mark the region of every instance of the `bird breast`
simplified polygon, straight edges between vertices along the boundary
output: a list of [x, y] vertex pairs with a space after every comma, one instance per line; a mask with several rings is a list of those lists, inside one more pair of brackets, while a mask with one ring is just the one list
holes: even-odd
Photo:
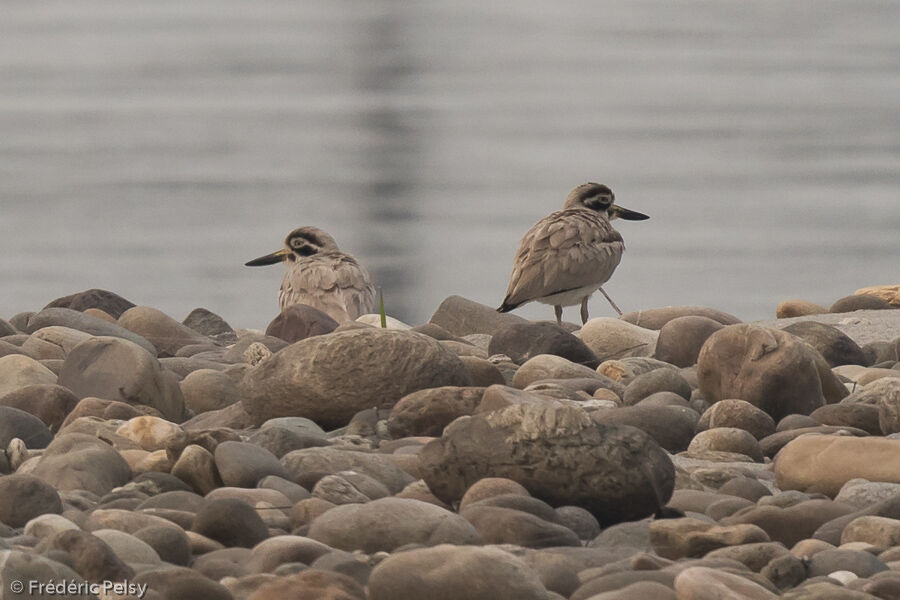
[[338, 322], [355, 319], [374, 310], [375, 298], [375, 290], [368, 272], [350, 256], [342, 253], [326, 253], [299, 260], [290, 265], [282, 282], [279, 298], [280, 309], [300, 303], [312, 306], [328, 314]]

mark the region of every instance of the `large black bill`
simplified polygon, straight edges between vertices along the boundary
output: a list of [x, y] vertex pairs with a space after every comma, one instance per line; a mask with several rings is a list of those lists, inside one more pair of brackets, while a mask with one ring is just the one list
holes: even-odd
[[613, 209], [617, 217], [622, 219], [629, 220], [646, 220], [650, 218], [648, 215], [627, 209], [617, 205], [613, 205]]
[[267, 255], [257, 258], [245, 263], [245, 266], [264, 266], [282, 262], [287, 254], [286, 250], [283, 249]]

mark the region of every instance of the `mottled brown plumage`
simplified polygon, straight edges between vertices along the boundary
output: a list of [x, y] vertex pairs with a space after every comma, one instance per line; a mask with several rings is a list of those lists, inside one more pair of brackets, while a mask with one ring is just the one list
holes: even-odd
[[555, 212], [536, 223], [523, 237], [516, 255], [508, 289], [504, 301], [497, 311], [506, 312], [532, 300], [554, 305], [558, 323], [561, 322], [562, 307], [581, 303], [582, 322], [587, 320], [587, 300], [593, 292], [599, 289], [610, 301], [614, 308], [618, 309], [601, 286], [610, 279], [620, 261], [625, 248], [621, 235], [610, 225], [609, 220], [619, 217], [631, 220], [644, 220], [648, 216], [613, 205], [614, 195], [607, 186], [589, 182], [574, 189], [568, 196], [562, 210]]
[[362, 315], [373, 312], [375, 304], [375, 289], [368, 271], [355, 260], [351, 255], [341, 252], [333, 238], [323, 230], [313, 227], [301, 227], [291, 232], [285, 240], [285, 248], [248, 262], [246, 266], [261, 266], [283, 261], [287, 267], [278, 296], [280, 309], [295, 304], [307, 304], [324, 312], [339, 322], [354, 320]]

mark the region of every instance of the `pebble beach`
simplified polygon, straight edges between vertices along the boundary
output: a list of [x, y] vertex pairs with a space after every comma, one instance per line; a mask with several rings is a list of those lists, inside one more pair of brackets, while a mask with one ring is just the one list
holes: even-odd
[[[866, 287], [825, 306], [789, 299], [772, 309], [773, 319], [748, 323], [713, 307], [671, 306], [591, 319], [584, 325], [527, 320], [455, 295], [443, 300], [426, 323], [410, 324], [372, 314], [342, 324], [310, 306], [292, 305], [273, 318], [265, 331], [242, 329], [203, 307], [176, 317], [99, 288], [78, 292], [0, 321], [0, 598], [99, 598], [169, 600], [513, 600], [900, 599], [900, 285]], [[48, 582], [78, 585], [63, 594]]]

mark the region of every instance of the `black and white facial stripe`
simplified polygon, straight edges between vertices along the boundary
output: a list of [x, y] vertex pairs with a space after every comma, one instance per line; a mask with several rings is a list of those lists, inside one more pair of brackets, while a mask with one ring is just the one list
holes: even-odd
[[578, 193], [578, 200], [586, 208], [600, 212], [608, 211], [613, 204], [614, 200], [614, 195], [611, 189], [603, 184], [590, 183], [582, 186]]
[[305, 232], [292, 235], [288, 242], [288, 244], [294, 255], [306, 257], [314, 255], [321, 251], [323, 244], [313, 235]]

